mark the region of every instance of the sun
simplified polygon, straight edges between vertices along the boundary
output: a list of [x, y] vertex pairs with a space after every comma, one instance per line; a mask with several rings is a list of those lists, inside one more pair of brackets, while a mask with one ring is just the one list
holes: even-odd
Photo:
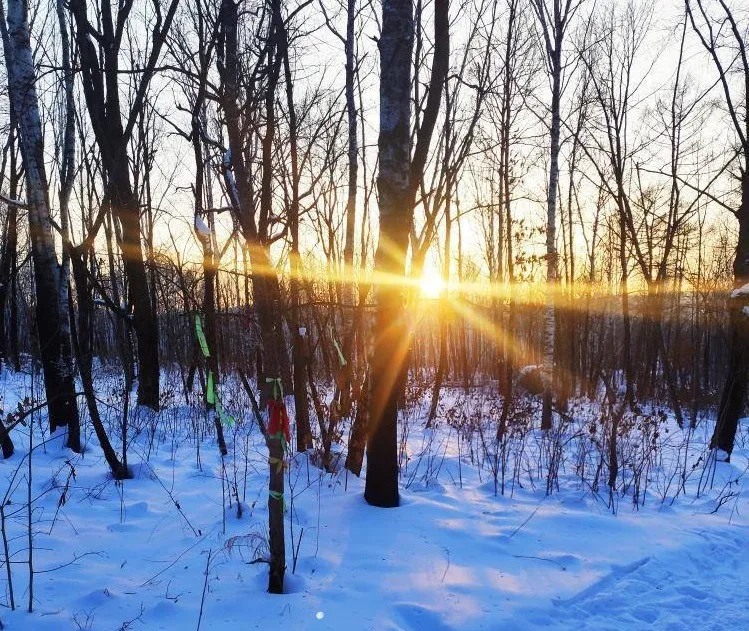
[[439, 298], [445, 289], [445, 283], [442, 277], [434, 270], [425, 270], [422, 276], [420, 284], [420, 288], [422, 296], [429, 299], [434, 299]]

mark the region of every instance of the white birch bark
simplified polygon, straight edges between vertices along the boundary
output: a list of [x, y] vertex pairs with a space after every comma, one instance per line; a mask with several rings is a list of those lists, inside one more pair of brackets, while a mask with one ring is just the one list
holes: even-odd
[[25, 171], [28, 218], [36, 288], [36, 322], [43, 369], [51, 432], [61, 426], [69, 425], [68, 445], [75, 450], [80, 450], [78, 434], [78, 416], [72, 376], [61, 362], [63, 334], [60, 295], [61, 278], [57, 260], [48, 193], [48, 185], [43, 152], [43, 136], [36, 89], [36, 80], [30, 42], [27, 8], [24, 0], [8, 0], [7, 22], [0, 4], [0, 26], [8, 74], [8, 87], [11, 106], [16, 116]]

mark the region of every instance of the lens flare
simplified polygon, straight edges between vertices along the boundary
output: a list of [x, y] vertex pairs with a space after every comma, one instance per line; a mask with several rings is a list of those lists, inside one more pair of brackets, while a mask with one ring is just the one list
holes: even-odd
[[445, 289], [445, 283], [441, 276], [435, 271], [431, 270], [429, 271], [425, 271], [421, 279], [420, 284], [421, 295], [425, 298], [431, 299], [435, 299], [440, 297]]

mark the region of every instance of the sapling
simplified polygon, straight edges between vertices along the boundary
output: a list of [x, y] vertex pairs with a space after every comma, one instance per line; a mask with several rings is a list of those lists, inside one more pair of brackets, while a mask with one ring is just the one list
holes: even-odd
[[65, 464], [68, 468], [68, 472], [65, 483], [57, 503], [55, 512], [50, 529], [49, 534], [51, 534], [58, 517], [61, 508], [67, 503], [71, 480], [75, 481], [76, 477], [76, 472], [74, 467], [70, 460], [66, 459]]
[[198, 621], [196, 631], [200, 630], [202, 619], [208, 582], [210, 565], [212, 553], [212, 549], [209, 549], [205, 568], [204, 573], [204, 581], [200, 605], [200, 609]]

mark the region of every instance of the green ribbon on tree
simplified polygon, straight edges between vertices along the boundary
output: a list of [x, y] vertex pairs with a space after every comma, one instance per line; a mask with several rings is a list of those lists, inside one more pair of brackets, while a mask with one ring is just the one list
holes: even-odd
[[[206, 388], [206, 402], [214, 407], [217, 415], [221, 423], [230, 427], [234, 425], [235, 419], [225, 411], [222, 404], [216, 388], [215, 379], [213, 371], [209, 369], [208, 374]], [[196, 335], [203, 355], [206, 359], [210, 357], [210, 352], [206, 338], [202, 326], [201, 315], [195, 314], [195, 325]]]
[[215, 389], [214, 377], [213, 372], [209, 370], [208, 374], [207, 385], [206, 399], [207, 403], [211, 404], [215, 404], [217, 399]]
[[332, 327], [330, 327], [330, 332], [334, 347], [338, 355], [339, 360], [341, 367], [346, 366], [347, 363], [345, 357], [341, 348], [335, 335]]
[[225, 412], [225, 411], [218, 396], [216, 396], [215, 405], [216, 412], [218, 416], [221, 423], [230, 427], [232, 427], [235, 423], [234, 417]]
[[288, 511], [287, 510], [284, 494], [273, 490], [269, 490], [269, 496], [274, 499], [282, 502], [282, 509], [284, 513]]
[[201, 350], [202, 354], [206, 358], [210, 357], [210, 353], [206, 338], [202, 327], [202, 323], [200, 315], [196, 313], [195, 319], [195, 323], [196, 333]]
[[284, 460], [282, 459], [278, 459], [270, 456], [268, 460], [269, 464], [275, 464], [276, 466], [276, 472], [278, 473], [282, 472], [285, 466]]

